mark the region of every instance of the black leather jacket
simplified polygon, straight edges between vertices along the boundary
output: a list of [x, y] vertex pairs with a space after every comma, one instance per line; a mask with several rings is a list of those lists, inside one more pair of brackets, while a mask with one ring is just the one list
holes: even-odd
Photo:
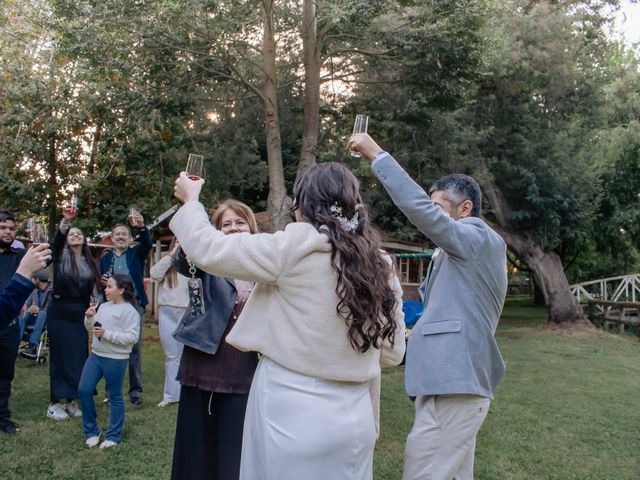
[[[176, 340], [191, 347], [206, 353], [215, 354], [222, 340], [223, 335], [236, 302], [237, 292], [234, 281], [228, 278], [211, 275], [197, 268], [195, 276], [202, 279], [205, 310], [204, 316], [192, 314], [189, 308], [181, 320], [173, 335]], [[179, 273], [190, 278], [188, 263], [181, 249], [178, 249], [174, 259], [174, 265]]]

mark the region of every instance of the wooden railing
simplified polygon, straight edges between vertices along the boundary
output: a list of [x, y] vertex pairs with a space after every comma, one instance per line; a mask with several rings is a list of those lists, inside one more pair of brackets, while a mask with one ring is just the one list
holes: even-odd
[[636, 326], [640, 325], [640, 302], [611, 301], [595, 300], [589, 300], [588, 303], [594, 306], [602, 312], [602, 318], [605, 330], [608, 330], [610, 325], [614, 324], [618, 326], [618, 333], [623, 333], [625, 325], [630, 326]]
[[[582, 303], [592, 300], [603, 302], [635, 302], [640, 301], [640, 274], [630, 274], [621, 276], [613, 277], [576, 284], [570, 286], [572, 294]], [[606, 307], [599, 303], [593, 302], [599, 311], [603, 313]]]

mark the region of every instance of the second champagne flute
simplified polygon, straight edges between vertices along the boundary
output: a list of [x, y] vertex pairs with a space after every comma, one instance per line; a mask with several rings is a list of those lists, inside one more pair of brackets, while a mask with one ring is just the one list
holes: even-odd
[[189, 154], [186, 170], [187, 176], [192, 180], [196, 181], [201, 179], [205, 180], [205, 171], [203, 157], [202, 155], [194, 154]]
[[[356, 115], [352, 135], [359, 133], [366, 133], [368, 128], [368, 121], [369, 117], [366, 115], [362, 115], [358, 114], [360, 115]], [[351, 151], [351, 155], [354, 157], [362, 157], [361, 153], [355, 151]]]

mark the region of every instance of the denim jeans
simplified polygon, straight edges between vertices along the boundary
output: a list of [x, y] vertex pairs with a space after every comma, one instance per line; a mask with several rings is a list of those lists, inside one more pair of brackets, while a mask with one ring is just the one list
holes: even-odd
[[[41, 335], [45, 325], [47, 316], [47, 311], [41, 311], [37, 314], [34, 326], [29, 338], [29, 345], [38, 345], [40, 341]], [[30, 321], [33, 316], [31, 313], [27, 313], [19, 319], [20, 333], [20, 341], [22, 341], [25, 329], [27, 325]]]
[[170, 403], [179, 401], [180, 395], [180, 384], [176, 379], [178, 375], [182, 352], [184, 345], [176, 340], [172, 335], [186, 311], [186, 308], [161, 305], [159, 308], [159, 331], [161, 344], [165, 353], [165, 379], [164, 386], [163, 401]]
[[97, 436], [101, 433], [96, 418], [96, 409], [93, 397], [96, 386], [100, 379], [104, 376], [110, 400], [110, 415], [109, 426], [105, 434], [105, 439], [120, 443], [122, 432], [124, 426], [125, 410], [123, 394], [123, 383], [128, 361], [127, 359], [113, 359], [96, 355], [92, 352], [85, 362], [78, 388], [78, 393], [82, 408], [83, 426], [83, 432], [86, 438]]

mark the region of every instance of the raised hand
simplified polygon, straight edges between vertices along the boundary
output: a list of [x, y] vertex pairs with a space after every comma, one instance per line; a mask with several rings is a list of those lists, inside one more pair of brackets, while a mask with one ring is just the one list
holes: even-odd
[[29, 249], [25, 254], [20, 263], [16, 272], [25, 277], [31, 279], [36, 272], [46, 268], [51, 258], [51, 251], [48, 243], [41, 243]]

